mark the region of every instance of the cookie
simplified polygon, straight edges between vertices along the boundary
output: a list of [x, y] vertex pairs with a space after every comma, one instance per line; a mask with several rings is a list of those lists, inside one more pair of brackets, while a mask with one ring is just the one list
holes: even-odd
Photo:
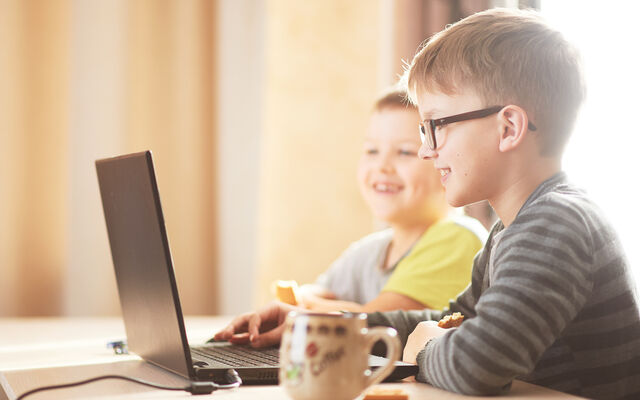
[[455, 313], [448, 315], [444, 317], [438, 322], [438, 326], [446, 329], [460, 326], [464, 319], [464, 316], [459, 312], [455, 312]]

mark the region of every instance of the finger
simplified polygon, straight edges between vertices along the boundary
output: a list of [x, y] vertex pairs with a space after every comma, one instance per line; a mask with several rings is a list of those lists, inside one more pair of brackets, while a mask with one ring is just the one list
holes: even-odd
[[226, 327], [226, 328], [218, 332], [213, 336], [214, 340], [229, 340], [233, 334], [234, 333], [229, 331], [230, 328]]
[[234, 334], [239, 333], [246, 332], [247, 321], [249, 320], [251, 314], [243, 314], [233, 319], [225, 328], [214, 335], [214, 338], [218, 340], [229, 340]]
[[234, 333], [234, 328], [229, 326], [227, 326], [222, 330], [216, 333], [215, 332], [214, 339], [217, 340], [229, 340]]
[[250, 317], [250, 318], [248, 322], [248, 328], [249, 340], [253, 341], [254, 339], [260, 335], [260, 328], [262, 321], [260, 314], [256, 313]]
[[242, 333], [240, 334], [236, 334], [229, 338], [229, 342], [233, 344], [245, 344], [249, 343], [249, 334], [247, 333]]
[[283, 313], [286, 313], [291, 306], [278, 302], [274, 302], [256, 312], [249, 317], [247, 330], [252, 338], [258, 337], [261, 333], [259, 332], [268, 331], [275, 328], [284, 322]]
[[284, 325], [281, 325], [269, 331], [254, 337], [250, 344], [253, 347], [259, 348], [272, 346], [280, 343], [281, 338], [284, 330]]

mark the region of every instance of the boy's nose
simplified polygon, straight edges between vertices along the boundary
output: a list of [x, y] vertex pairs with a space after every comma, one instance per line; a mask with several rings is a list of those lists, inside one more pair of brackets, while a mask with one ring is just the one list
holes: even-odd
[[430, 160], [436, 158], [438, 154], [436, 150], [432, 150], [426, 143], [423, 143], [420, 148], [418, 154], [419, 158], [423, 159], [424, 160]]
[[393, 171], [394, 167], [392, 159], [392, 155], [385, 152], [379, 160], [379, 164], [378, 166], [380, 170], [380, 171], [387, 172]]

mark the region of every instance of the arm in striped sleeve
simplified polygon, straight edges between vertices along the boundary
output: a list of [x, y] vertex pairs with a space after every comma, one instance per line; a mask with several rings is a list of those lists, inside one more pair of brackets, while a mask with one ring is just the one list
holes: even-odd
[[494, 252], [495, 268], [490, 287], [483, 292], [475, 308], [476, 316], [465, 321], [459, 328], [429, 342], [419, 354], [417, 360], [420, 370], [417, 379], [447, 390], [470, 395], [498, 395], [508, 389], [513, 379], [531, 373], [542, 355], [556, 340], [585, 304], [593, 284], [591, 274], [590, 236], [584, 219], [572, 208], [559, 201], [551, 201], [547, 198], [545, 202], [537, 202], [522, 210], [511, 226], [506, 229]]
[[387, 326], [395, 328], [404, 348], [409, 335], [415, 328], [417, 324], [423, 321], [438, 320], [443, 316], [455, 312], [460, 312], [467, 318], [471, 318], [475, 315], [474, 306], [481, 293], [482, 279], [486, 262], [485, 249], [476, 254], [472, 271], [472, 283], [458, 296], [456, 300], [449, 303], [449, 307], [443, 311], [439, 311], [426, 309], [419, 311], [405, 311], [377, 312], [368, 314], [368, 322], [370, 326]]

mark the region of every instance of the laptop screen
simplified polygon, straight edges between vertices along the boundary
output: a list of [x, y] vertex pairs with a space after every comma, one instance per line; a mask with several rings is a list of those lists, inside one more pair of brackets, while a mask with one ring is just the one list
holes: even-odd
[[168, 369], [188, 378], [194, 377], [174, 271], [154, 170], [151, 151], [138, 153], [95, 161], [104, 213], [129, 348], [144, 359]]

